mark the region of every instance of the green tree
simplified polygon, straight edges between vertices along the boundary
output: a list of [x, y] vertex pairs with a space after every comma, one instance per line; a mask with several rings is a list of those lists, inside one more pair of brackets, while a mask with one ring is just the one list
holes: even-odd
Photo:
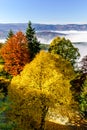
[[59, 54], [60, 55], [65, 59], [69, 61], [70, 61], [73, 66], [75, 65], [76, 61], [80, 56], [78, 49], [74, 47], [70, 40], [68, 40], [64, 38], [56, 37], [56, 39], [55, 37], [51, 43], [50, 42], [49, 52], [56, 54]]
[[10, 80], [5, 78], [1, 78], [0, 76], [0, 91], [3, 92], [4, 95], [6, 96], [8, 92], [7, 93], [8, 87], [9, 83], [10, 85]]
[[14, 130], [12, 129], [16, 126], [13, 121], [9, 120], [7, 116], [7, 115], [9, 108], [10, 105], [8, 104], [10, 104], [7, 99], [7, 95], [6, 98], [3, 93], [2, 93], [0, 89], [0, 130]]
[[9, 31], [7, 36], [7, 40], [13, 36], [14, 34], [11, 28], [10, 31]]
[[40, 50], [40, 43], [37, 39], [36, 37], [35, 30], [32, 26], [32, 24], [29, 20], [28, 26], [26, 30], [26, 36], [28, 43], [28, 47], [30, 55], [30, 56], [31, 61]]
[[3, 43], [0, 43], [0, 65], [4, 64], [4, 61], [1, 55], [1, 50], [4, 45]]
[[[74, 75], [74, 72], [72, 67], [70, 63], [62, 58], [61, 56], [56, 55], [52, 55], [52, 54], [47, 52], [41, 51], [34, 59], [31, 63], [26, 65], [24, 69], [21, 73], [21, 74], [13, 78], [9, 87], [9, 97], [10, 101], [13, 101], [12, 110], [10, 115], [12, 116], [13, 121], [15, 118], [15, 120], [20, 123], [18, 125], [23, 128], [22, 129], [26, 128], [26, 130], [31, 128], [29, 126], [34, 127], [34, 130], [37, 126], [36, 124], [40, 123], [38, 129], [40, 130], [44, 130], [45, 123], [45, 119], [47, 114], [49, 110], [49, 108], [55, 107], [59, 108], [60, 105], [60, 109], [61, 108], [65, 106], [69, 107], [71, 105], [72, 101], [72, 96], [70, 88], [71, 87], [70, 82]], [[68, 65], [68, 70], [67, 68]], [[24, 124], [24, 128], [23, 126]]]
[[83, 85], [82, 91], [80, 95], [80, 100], [79, 98], [81, 112], [85, 115], [83, 116], [87, 118], [87, 79], [86, 79]]
[[87, 117], [87, 56], [84, 56], [80, 63], [80, 68], [78, 73], [74, 80], [71, 81], [72, 87], [71, 89], [75, 98], [75, 100], [79, 103], [80, 111], [83, 115], [85, 117]]

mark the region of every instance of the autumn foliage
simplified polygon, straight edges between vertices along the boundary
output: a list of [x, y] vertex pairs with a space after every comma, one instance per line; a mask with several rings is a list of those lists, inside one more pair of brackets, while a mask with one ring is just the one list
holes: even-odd
[[62, 57], [70, 62], [73, 66], [74, 68], [77, 60], [77, 58], [78, 60], [80, 56], [78, 48], [74, 47], [74, 45], [72, 43], [69, 39], [65, 39], [63, 36], [63, 38], [59, 37], [55, 37], [50, 44], [49, 51], [50, 52], [54, 54], [58, 54], [62, 56]]
[[17, 32], [14, 36], [7, 40], [7, 41], [1, 51], [2, 56], [4, 60], [5, 64], [4, 66], [5, 70], [6, 71], [12, 75], [16, 75], [20, 73], [23, 69], [23, 68], [27, 62], [28, 63], [30, 61], [29, 56], [29, 52], [27, 48], [27, 41], [25, 35], [20, 31], [21, 32]]
[[[44, 130], [45, 120], [46, 116], [49, 111], [49, 108], [53, 108], [55, 106], [59, 111], [59, 108], [64, 108], [64, 112], [65, 111], [65, 107], [63, 106], [70, 106], [70, 105], [72, 102], [72, 96], [70, 88], [71, 87], [70, 82], [70, 81], [73, 77], [74, 73], [73, 69], [70, 63], [62, 58], [61, 56], [55, 55], [52, 54], [47, 52], [41, 51], [34, 59], [32, 62], [26, 65], [21, 73], [13, 78], [9, 87], [8, 88], [9, 92], [8, 93], [10, 102], [14, 102], [13, 103], [11, 106], [10, 118], [16, 122], [17, 122], [18, 126], [18, 128], [29, 130], [31, 126], [35, 128], [38, 121], [39, 125], [39, 129], [37, 130]], [[68, 70], [67, 68], [68, 66]]]

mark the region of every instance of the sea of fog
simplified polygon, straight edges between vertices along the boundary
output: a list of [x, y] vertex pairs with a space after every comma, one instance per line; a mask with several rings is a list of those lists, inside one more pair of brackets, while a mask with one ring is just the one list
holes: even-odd
[[79, 61], [81, 61], [82, 58], [87, 55], [87, 43], [80, 43], [82, 44], [77, 43], [79, 44], [74, 44], [75, 47], [79, 49], [79, 52], [81, 56], [80, 57]]
[[[70, 41], [74, 43], [75, 41], [75, 43], [78, 42], [80, 42], [78, 44], [74, 44], [74, 46], [78, 48], [81, 55], [81, 59], [80, 57], [81, 60], [86, 54], [87, 56], [87, 31], [75, 31], [77, 30], [73, 31], [72, 30], [70, 31], [57, 31], [55, 32], [66, 34], [64, 36], [65, 38], [70, 40]], [[51, 39], [47, 40], [49, 39], [43, 39], [45, 38], [41, 39], [43, 38], [39, 38], [39, 41], [42, 43], [46, 43], [51, 44], [49, 43], [53, 40]], [[0, 42], [3, 42], [4, 44], [5, 40], [6, 39], [0, 39]]]
[[0, 43], [4, 43], [6, 40], [7, 39], [0, 39]]
[[66, 36], [66, 39], [70, 39], [70, 41], [75, 42], [87, 42], [87, 31], [75, 31], [77, 30], [73, 31], [72, 30], [70, 31], [56, 31], [60, 33], [66, 34], [65, 38]]
[[[79, 49], [79, 52], [81, 56], [79, 60], [81, 60], [86, 54], [87, 56], [87, 31], [80, 31], [73, 30], [69, 31], [54, 31], [59, 33], [66, 34], [64, 36], [65, 38], [70, 40], [70, 41], [74, 43], [73, 45]], [[46, 43], [50, 44], [50, 42], [54, 39], [50, 39], [48, 40], [47, 38], [48, 41], [45, 40], [47, 39], [39, 39], [42, 43]], [[77, 43], [79, 44], [74, 44]], [[52, 32], [54, 32], [53, 30]]]
[[80, 61], [86, 54], [87, 56], [87, 31], [59, 31], [62, 33], [66, 34], [65, 38], [66, 37], [67, 40], [68, 38], [71, 42], [75, 43], [78, 42], [78, 44], [74, 44], [74, 46], [78, 48], [81, 56]]

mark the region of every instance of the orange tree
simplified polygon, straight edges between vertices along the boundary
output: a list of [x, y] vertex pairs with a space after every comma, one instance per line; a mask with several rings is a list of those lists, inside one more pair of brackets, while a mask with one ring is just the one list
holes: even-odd
[[4, 67], [5, 71], [14, 76], [15, 75], [19, 74], [22, 70], [26, 63], [28, 63], [30, 61], [29, 56], [29, 52], [27, 48], [27, 40], [24, 34], [20, 31], [21, 32], [17, 32], [13, 37], [9, 38], [1, 50], [1, 54], [3, 58], [5, 63]]

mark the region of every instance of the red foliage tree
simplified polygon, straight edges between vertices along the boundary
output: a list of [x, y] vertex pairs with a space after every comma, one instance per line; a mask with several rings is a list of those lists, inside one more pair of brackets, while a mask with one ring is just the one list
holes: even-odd
[[14, 76], [18, 74], [22, 71], [24, 66], [25, 66], [25, 64], [30, 62], [29, 53], [27, 46], [27, 40], [24, 34], [20, 31], [21, 32], [18, 32], [12, 37], [8, 40], [7, 41], [3, 48], [2, 47], [1, 54], [5, 62], [5, 67], [4, 65], [5, 71], [6, 71], [10, 74]]

